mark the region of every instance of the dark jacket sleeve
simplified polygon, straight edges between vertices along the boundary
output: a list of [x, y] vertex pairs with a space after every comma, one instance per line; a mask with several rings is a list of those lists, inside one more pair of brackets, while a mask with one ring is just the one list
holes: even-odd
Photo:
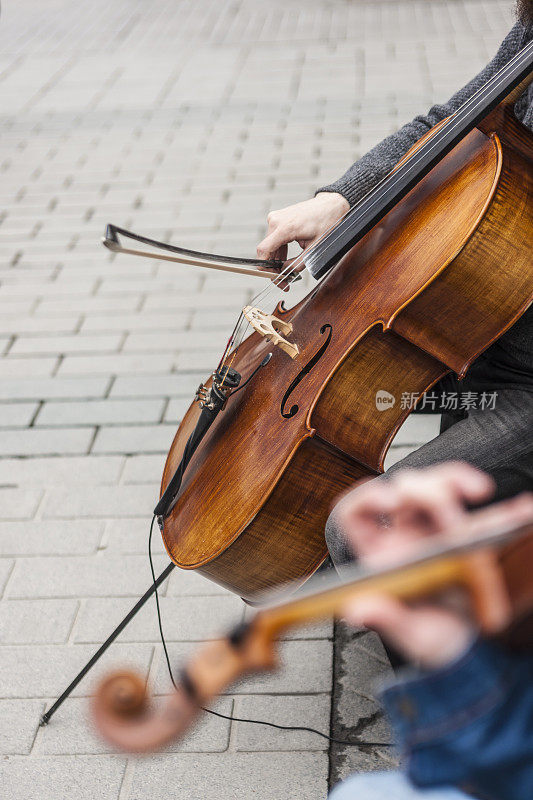
[[343, 195], [352, 206], [376, 185], [381, 179], [385, 177], [400, 159], [430, 128], [453, 113], [520, 50], [527, 37], [527, 31], [522, 24], [516, 23], [502, 43], [497, 53], [490, 63], [472, 80], [455, 94], [447, 103], [433, 106], [426, 115], [418, 116], [395, 133], [386, 138], [350, 167], [344, 175], [332, 184], [320, 188], [317, 192], [337, 192]]
[[495, 644], [478, 639], [463, 657], [445, 669], [401, 680], [383, 691], [382, 700], [392, 724], [410, 780], [419, 787], [455, 786], [474, 796], [494, 800], [531, 800], [533, 796], [533, 653], [512, 653]]

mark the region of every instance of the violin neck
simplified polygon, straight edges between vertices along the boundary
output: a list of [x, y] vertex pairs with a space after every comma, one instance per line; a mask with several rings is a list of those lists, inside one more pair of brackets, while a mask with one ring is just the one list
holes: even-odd
[[370, 579], [363, 578], [347, 584], [338, 584], [334, 587], [298, 598], [273, 608], [258, 612], [257, 618], [262, 629], [268, 629], [270, 636], [274, 639], [284, 630], [310, 622], [334, 616], [340, 616], [347, 602], [370, 594], [383, 593], [390, 594], [402, 600], [408, 600], [462, 581], [465, 565], [465, 556], [453, 556], [375, 576]]
[[[401, 600], [409, 600], [429, 594], [454, 584], [461, 585], [470, 590], [476, 601], [478, 616], [486, 629], [495, 628], [503, 621], [505, 601], [502, 597], [501, 586], [494, 574], [495, 565], [492, 558], [502, 545], [533, 533], [532, 524], [499, 527], [476, 538], [454, 544], [447, 540], [437, 540], [430, 544], [424, 554], [394, 567], [375, 570], [362, 570], [359, 566], [346, 569], [346, 577], [342, 581], [335, 575], [321, 583], [320, 589], [311, 588], [291, 600], [260, 610], [256, 616], [257, 626], [271, 638], [275, 638], [285, 630], [308, 622], [341, 615], [345, 604], [350, 600], [370, 594], [383, 593], [392, 595]], [[479, 568], [481, 564], [490, 566], [485, 572]]]
[[533, 70], [533, 42], [530, 42], [451, 116], [442, 125], [437, 133], [432, 136], [399, 167], [391, 173], [357, 204], [348, 213], [322, 240], [308, 250], [305, 255], [305, 264], [317, 278], [321, 277], [372, 228], [446, 155], [493, 110], [508, 98], [516, 99], [514, 90], [520, 91], [526, 84]]

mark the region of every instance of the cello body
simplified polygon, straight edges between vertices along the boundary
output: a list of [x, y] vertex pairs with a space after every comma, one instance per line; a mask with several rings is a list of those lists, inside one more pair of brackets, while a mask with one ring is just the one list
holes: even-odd
[[[422, 395], [449, 371], [463, 377], [474, 360], [524, 313], [533, 299], [533, 273], [530, 250], [533, 239], [533, 151], [531, 134], [515, 119], [508, 102], [495, 109], [445, 157], [290, 311], [278, 306], [274, 316], [292, 325], [291, 339], [299, 348], [295, 359], [254, 331], [237, 350], [231, 365], [247, 380], [270, 351], [273, 358], [251, 379], [245, 390], [230, 399], [197, 449], [185, 473], [178, 499], [164, 522], [162, 536], [171, 560], [181, 568], [194, 569], [254, 604], [279, 584], [306, 580], [327, 556], [323, 527], [336, 497], [360, 478], [380, 474], [391, 441], [411, 410], [400, 401], [404, 395]], [[172, 476], [201, 410], [193, 403], [183, 419], [170, 449], [162, 479], [162, 494]], [[376, 395], [381, 392], [394, 398], [383, 410], [377, 408]]]

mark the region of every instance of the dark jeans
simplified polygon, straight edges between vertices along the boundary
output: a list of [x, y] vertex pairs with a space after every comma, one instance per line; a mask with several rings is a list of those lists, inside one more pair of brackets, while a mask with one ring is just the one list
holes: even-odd
[[[488, 407], [462, 412], [442, 414], [441, 434], [404, 458], [375, 480], [383, 480], [401, 468], [420, 468], [446, 461], [457, 460], [465, 461], [492, 475], [497, 485], [496, 500], [507, 498], [527, 489], [533, 489], [533, 391], [523, 390], [520, 386], [497, 389], [477, 387], [475, 381], [467, 378], [461, 382], [449, 375], [435, 388], [437, 395], [443, 387], [448, 392], [458, 388], [459, 392], [497, 392], [494, 408]], [[353, 560], [353, 556], [336, 522], [335, 508], [327, 521], [325, 535], [331, 558], [336, 567]]]

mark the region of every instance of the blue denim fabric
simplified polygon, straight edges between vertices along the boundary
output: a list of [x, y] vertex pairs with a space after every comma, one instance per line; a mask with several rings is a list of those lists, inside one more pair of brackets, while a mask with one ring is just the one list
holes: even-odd
[[418, 789], [411, 784], [401, 772], [380, 772], [356, 775], [352, 776], [335, 787], [329, 796], [330, 800], [471, 800], [466, 794], [452, 787], [423, 790]]
[[383, 690], [381, 698], [392, 724], [410, 780], [417, 787], [457, 786], [473, 796], [489, 800], [533, 800], [533, 653], [513, 653], [487, 641], [477, 640], [458, 661], [444, 669], [403, 679]]

